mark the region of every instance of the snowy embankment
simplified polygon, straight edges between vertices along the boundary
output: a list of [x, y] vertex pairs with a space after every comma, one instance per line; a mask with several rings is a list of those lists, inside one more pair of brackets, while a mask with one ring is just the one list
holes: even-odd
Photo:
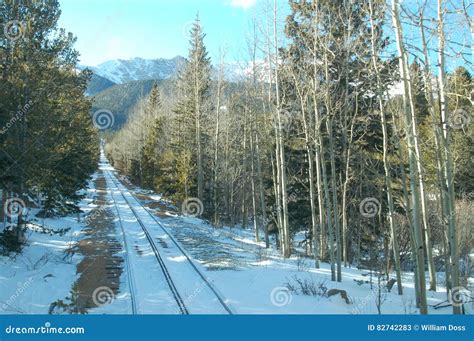
[[[95, 189], [91, 180], [88, 189], [84, 192], [85, 196], [83, 200], [79, 202], [79, 206], [83, 213], [71, 215], [64, 217], [42, 219], [34, 216], [38, 213], [38, 209], [29, 209], [26, 218], [28, 222], [25, 234], [26, 242], [21, 253], [8, 256], [0, 256], [0, 314], [48, 314], [51, 303], [69, 296], [73, 284], [78, 278], [76, 267], [82, 257], [75, 253], [75, 245], [83, 236], [83, 229], [86, 223], [86, 217], [97, 205], [93, 204]], [[0, 223], [0, 232], [5, 228]]]
[[[314, 268], [314, 261], [301, 255], [283, 259], [275, 248], [265, 249], [264, 242], [255, 243], [253, 229], [229, 228], [214, 228], [201, 219], [184, 217], [166, 209], [167, 201], [159, 205], [160, 197], [149, 192], [137, 189], [135, 192], [145, 205], [157, 214], [161, 223], [183, 246], [189, 254], [207, 270], [206, 274], [225, 297], [236, 313], [243, 314], [377, 314], [379, 307], [381, 314], [415, 314], [419, 312], [416, 306], [415, 293], [412, 273], [403, 273], [404, 296], [397, 295], [396, 283], [389, 292], [385, 278], [378, 279], [377, 275], [369, 270], [342, 267], [342, 283], [331, 281], [330, 264], [322, 263], [319, 269]], [[437, 292], [428, 291], [429, 314], [452, 314], [452, 308], [447, 301], [446, 289], [439, 286]], [[348, 297], [343, 294], [328, 295], [332, 289], [344, 290]], [[473, 313], [473, 302], [464, 305], [467, 313]], [[441, 274], [438, 283], [443, 283]], [[444, 306], [436, 310], [435, 305]]]

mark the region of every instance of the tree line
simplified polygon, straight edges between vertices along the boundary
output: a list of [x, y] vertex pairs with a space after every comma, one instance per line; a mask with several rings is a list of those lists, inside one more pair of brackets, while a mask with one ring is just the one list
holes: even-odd
[[[443, 0], [402, 3], [398, 0], [337, 1], [327, 0], [289, 0], [290, 14], [283, 17], [277, 1], [262, 2], [258, 21], [252, 22], [247, 43], [245, 70], [238, 81], [227, 80], [224, 52], [213, 67], [207, 52], [203, 27], [198, 17], [190, 33], [188, 59], [177, 77], [172, 97], [164, 102], [157, 84], [150, 95], [139, 101], [127, 123], [121, 130], [107, 137], [106, 152], [113, 165], [139, 185], [159, 192], [179, 205], [191, 198], [201, 203], [199, 213], [217, 227], [224, 225], [255, 229], [255, 240], [276, 244], [285, 258], [294, 253], [292, 241], [295, 233], [304, 231], [306, 252], [313, 257], [316, 268], [321, 261], [331, 263], [331, 280], [342, 281], [342, 266], [356, 265], [377, 270], [387, 276], [394, 270], [399, 295], [403, 293], [402, 271], [414, 271], [417, 304], [422, 314], [427, 313], [426, 290], [437, 290], [437, 272], [444, 272], [444, 283], [450, 292], [465, 284], [470, 271], [469, 254], [473, 240], [469, 214], [473, 212], [472, 153], [472, 88], [470, 46], [465, 44], [471, 22], [469, 3], [462, 1], [455, 4]], [[452, 22], [461, 23], [463, 32], [452, 35]], [[453, 69], [446, 60], [456, 59], [463, 65]], [[461, 305], [453, 304], [453, 313], [461, 313]]]
[[2, 222], [21, 226], [26, 207], [39, 207], [44, 216], [66, 213], [77, 210], [75, 203], [81, 198], [79, 190], [85, 187], [90, 176], [96, 170], [99, 154], [97, 129], [93, 125], [90, 114], [91, 103], [84, 94], [91, 73], [77, 71], [78, 53], [74, 49], [75, 37], [57, 26], [60, 12], [58, 1], [23, 1], [5, 0], [0, 3], [0, 178], [2, 197]]

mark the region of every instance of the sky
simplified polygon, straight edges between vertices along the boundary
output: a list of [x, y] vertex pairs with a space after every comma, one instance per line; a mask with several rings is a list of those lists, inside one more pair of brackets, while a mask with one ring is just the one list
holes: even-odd
[[[186, 56], [188, 49], [187, 35], [198, 11], [205, 31], [207, 35], [205, 41], [212, 59], [217, 59], [221, 48], [227, 50], [231, 54], [237, 53], [245, 44], [246, 35], [258, 0], [60, 0], [62, 14], [58, 25], [73, 33], [77, 38], [76, 49], [81, 53], [80, 64], [94, 66], [112, 59], [129, 59], [135, 57], [139, 57], [147, 59], [164, 58], [171, 58], [178, 55]], [[229, 58], [238, 59], [238, 56], [228, 55]]]
[[[246, 38], [251, 30], [251, 23], [260, 11], [259, 0], [59, 0], [62, 12], [58, 25], [77, 36], [76, 48], [80, 54], [80, 65], [93, 66], [114, 59], [130, 59], [136, 57], [147, 59], [172, 58], [178, 55], [187, 56], [189, 31], [198, 12], [206, 35], [205, 42], [214, 63], [219, 59], [220, 50], [226, 51], [226, 62], [245, 60]], [[465, 43], [465, 39], [472, 40], [468, 26], [459, 22], [456, 18], [447, 17], [446, 24], [449, 39]], [[419, 42], [416, 37], [419, 33], [417, 28], [407, 25], [405, 32], [406, 40], [419, 46]], [[451, 72], [456, 66], [465, 65], [465, 60], [451, 53], [447, 60], [448, 68]], [[289, 12], [287, 0], [277, 0], [280, 5], [280, 18], [284, 18]], [[429, 14], [436, 16], [435, 1], [428, 3]], [[415, 9], [415, 1], [405, 0], [407, 8]], [[436, 53], [431, 52], [433, 66], [436, 62]], [[387, 20], [387, 32], [390, 31], [391, 20]], [[392, 38], [391, 52], [395, 50]], [[466, 48], [465, 52], [470, 54], [470, 48]], [[436, 40], [429, 41], [436, 46]]]

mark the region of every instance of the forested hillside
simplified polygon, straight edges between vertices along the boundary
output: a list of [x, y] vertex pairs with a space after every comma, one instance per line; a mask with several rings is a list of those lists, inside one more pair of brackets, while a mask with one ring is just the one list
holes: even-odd
[[100, 76], [96, 74], [92, 74], [91, 79], [89, 80], [86, 92], [86, 95], [90, 96], [94, 96], [103, 91], [115, 85], [115, 83], [106, 78]]
[[[190, 214], [204, 217], [215, 226], [236, 226], [255, 229], [255, 239], [270, 243], [270, 235], [277, 235], [276, 243], [285, 258], [293, 253], [292, 240], [297, 232], [305, 231], [307, 253], [313, 256], [315, 268], [322, 262], [330, 262], [333, 281], [342, 281], [341, 267], [356, 264], [389, 273], [395, 270], [399, 295], [403, 292], [402, 271], [415, 271], [418, 307], [425, 314], [427, 289], [437, 290], [436, 272], [444, 271], [448, 288], [463, 286], [473, 268], [469, 257], [473, 241], [469, 216], [473, 214], [472, 159], [472, 63], [463, 44], [447, 36], [451, 20], [472, 20], [460, 5], [440, 3], [439, 8], [430, 2], [418, 6], [392, 1], [340, 2], [323, 1], [290, 1], [291, 14], [282, 20], [276, 3], [261, 7], [259, 20], [254, 22], [247, 44], [248, 71], [240, 81], [230, 82], [225, 78], [223, 60], [211, 60], [206, 49], [204, 24], [197, 18], [190, 32], [188, 59], [177, 80], [172, 105], [162, 105], [160, 90], [157, 86], [135, 106], [127, 125], [107, 140], [106, 152], [113, 165], [138, 185], [161, 193]], [[454, 69], [446, 64], [446, 55], [456, 54], [462, 65]], [[413, 34], [419, 39], [419, 46], [411, 45]], [[425, 267], [429, 272], [429, 281], [425, 283]], [[419, 28], [410, 30], [408, 39], [407, 24]], [[212, 62], [220, 72], [212, 74]]]

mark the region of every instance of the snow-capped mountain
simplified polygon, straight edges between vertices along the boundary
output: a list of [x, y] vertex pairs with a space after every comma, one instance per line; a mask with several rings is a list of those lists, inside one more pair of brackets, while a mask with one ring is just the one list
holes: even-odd
[[117, 84], [123, 84], [131, 81], [157, 79], [167, 79], [176, 74], [179, 69], [183, 64], [185, 60], [182, 56], [178, 56], [171, 59], [166, 59], [162, 58], [149, 60], [151, 59], [134, 58], [129, 60], [120, 60], [122, 59], [108, 61], [98, 65], [99, 66], [81, 66], [81, 69], [88, 68], [96, 74]]

